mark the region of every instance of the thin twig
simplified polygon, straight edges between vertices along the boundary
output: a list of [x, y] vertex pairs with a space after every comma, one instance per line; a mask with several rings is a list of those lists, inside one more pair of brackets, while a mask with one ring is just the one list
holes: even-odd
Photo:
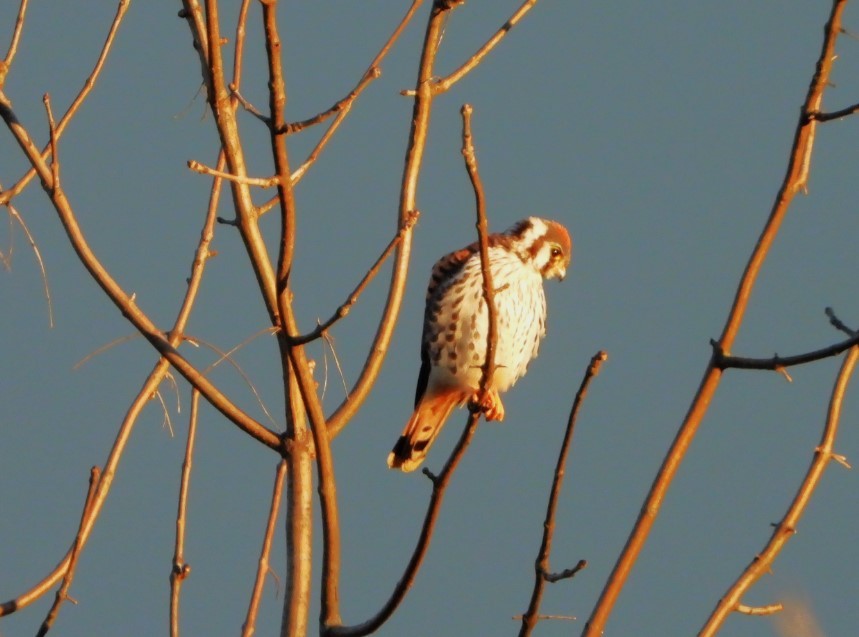
[[306, 128], [322, 123], [334, 115], [343, 112], [348, 112], [352, 104], [357, 97], [373, 80], [378, 79], [381, 75], [381, 69], [376, 66], [371, 66], [364, 74], [357, 85], [348, 95], [337, 102], [330, 108], [310, 118], [301, 121], [286, 123], [282, 130], [277, 131], [290, 135], [300, 132]]
[[840, 320], [836, 315], [832, 307], [825, 308], [825, 313], [829, 319], [832, 326], [850, 336], [854, 336], [856, 334], [856, 330], [852, 329]]
[[[370, 64], [354, 90], [350, 94], [351, 100], [344, 104], [337, 114], [337, 116], [305, 160], [291, 176], [296, 184], [306, 173], [308, 169], [312, 166], [343, 121], [351, 108], [352, 104], [358, 97], [367, 85], [381, 73], [381, 63], [415, 14], [422, 0], [413, 0], [405, 15]], [[409, 210], [415, 209], [412, 205]]]
[[225, 351], [213, 344], [196, 337], [183, 337], [186, 341], [206, 347], [219, 355], [218, 359], [211, 363], [200, 372], [203, 374], [207, 374], [213, 369], [225, 361], [231, 365], [241, 377], [252, 393], [261, 409], [266, 416], [274, 428], [280, 426], [275, 420], [268, 409], [251, 378], [233, 358], [233, 354], [263, 334], [270, 334], [276, 332], [276, 329], [269, 327], [261, 330], [251, 335], [230, 349]]
[[4, 86], [7, 75], [16, 54], [19, 42], [23, 29], [28, 2], [28, 0], [21, 0], [15, 24], [9, 46], [6, 55], [0, 62], [0, 89]]
[[826, 122], [841, 119], [848, 116], [856, 114], [859, 110], [859, 103], [858, 103], [839, 110], [830, 112], [823, 112], [815, 111], [808, 114], [809, 118], [818, 122]]
[[35, 240], [23, 218], [12, 204], [8, 203], [7, 208], [11, 217], [17, 221], [23, 230], [28, 241], [33, 251], [40, 269], [44, 293], [47, 302], [49, 321], [49, 327], [53, 328], [54, 326], [52, 299], [45, 266], [42, 258], [41, 253]]
[[749, 606], [742, 604], [738, 604], [735, 610], [739, 613], [754, 616], [764, 616], [773, 614], [782, 611], [784, 608], [783, 604], [778, 603], [762, 606]]
[[440, 93], [449, 90], [451, 86], [460, 80], [477, 66], [522, 18], [536, 4], [537, 0], [526, 0], [514, 13], [511, 17], [484, 45], [461, 66], [449, 76], [434, 81], [434, 91]]
[[57, 189], [61, 188], [60, 179], [60, 163], [58, 154], [56, 126], [51, 106], [49, 93], [45, 93], [43, 97], [43, 102], [45, 106], [49, 128], [49, 136], [52, 159], [51, 162], [51, 168], [53, 188]]
[[343, 304], [341, 304], [330, 318], [316, 327], [313, 331], [303, 335], [288, 338], [291, 345], [303, 345], [321, 337], [337, 322], [348, 314], [370, 281], [377, 275], [383, 264], [394, 250], [403, 240], [406, 234], [411, 231], [419, 216], [418, 212], [414, 211], [392, 239]]
[[270, 125], [270, 118], [261, 112], [243, 96], [237, 87], [231, 83], [229, 88], [232, 94], [246, 111], [267, 125]]
[[69, 556], [69, 564], [64, 574], [62, 584], [56, 594], [54, 602], [37, 633], [37, 637], [44, 637], [51, 628], [57, 617], [62, 604], [66, 599], [71, 599], [68, 595], [68, 590], [74, 577], [77, 561], [84, 544], [83, 538], [85, 522], [93, 505], [94, 495], [99, 483], [101, 472], [99, 468], [95, 466], [90, 471], [89, 485], [79, 525], [78, 531]]
[[495, 369], [495, 354], [497, 346], [497, 310], [495, 302], [495, 292], [489, 254], [489, 233], [486, 212], [484, 188], [479, 174], [473, 139], [471, 120], [473, 109], [470, 104], [464, 104], [460, 110], [463, 124], [461, 152], [464, 158], [466, 169], [475, 195], [476, 221], [482, 277], [482, 287], [483, 301], [486, 305], [488, 318], [488, 326], [485, 358], [482, 366], [479, 390], [478, 408], [487, 405], [487, 396], [490, 391], [497, 397], [492, 388]]
[[520, 637], [530, 635], [540, 618], [539, 609], [546, 582], [553, 582], [574, 576], [577, 572], [587, 566], [587, 561], [581, 560], [573, 569], [567, 569], [559, 574], [549, 574], [549, 563], [558, 501], [563, 481], [566, 474], [566, 463], [579, 411], [586, 395], [591, 381], [599, 373], [601, 365], [608, 357], [606, 352], [599, 350], [591, 359], [573, 402], [555, 469], [543, 526], [543, 534], [539, 551], [534, 564], [535, 572], [535, 580], [528, 608], [522, 616], [522, 625], [519, 633]]
[[77, 370], [94, 358], [116, 346], [142, 337], [138, 332], [119, 337], [118, 337], [92, 351], [81, 359], [76, 362], [72, 367], [73, 370]]
[[230, 87], [236, 94], [240, 88], [241, 80], [244, 46], [246, 35], [246, 29], [247, 17], [251, 2], [251, 0], [242, 0], [236, 27], [234, 54], [233, 77]]
[[257, 178], [239, 175], [235, 175], [220, 171], [214, 169], [194, 160], [189, 160], [187, 163], [188, 168], [195, 172], [211, 176], [223, 178], [229, 181], [246, 185], [267, 188], [276, 186], [280, 181], [277, 176]]
[[286, 475], [287, 461], [282, 459], [279, 463], [276, 472], [269, 514], [268, 518], [253, 589], [246, 618], [242, 628], [242, 637], [251, 637], [254, 633], [262, 593], [266, 577], [270, 570], [269, 556], [273, 539], [277, 525], [278, 512], [282, 496], [284, 481]]
[[[817, 123], [808, 118], [807, 113], [819, 111], [836, 56], [834, 50], [847, 0], [834, 0], [830, 14], [814, 75], [810, 83], [796, 129], [786, 172], [767, 221], [749, 258], [739, 283], [719, 341], [720, 349], [729, 353], [744, 319], [749, 301], [760, 271], [795, 195], [804, 190], [807, 183]], [[698, 389], [644, 501], [637, 519], [591, 614], [583, 633], [583, 637], [597, 637], [604, 634], [606, 624], [614, 606], [647, 539], [673, 480], [719, 385], [722, 374], [712, 357], [706, 367]]]
[[175, 433], [169, 413], [169, 410], [163, 397], [160, 390], [156, 390], [155, 395], [158, 399], [162, 408], [163, 417], [162, 426], [167, 428], [169, 432], [171, 438], [175, 437]]
[[841, 410], [846, 390], [859, 357], [859, 346], [852, 348], [845, 357], [834, 384], [823, 431], [819, 445], [815, 448], [811, 464], [784, 517], [776, 526], [769, 541], [764, 549], [754, 557], [744, 571], [721, 599], [700, 632], [698, 637], [711, 637], [716, 634], [729, 615], [739, 608], [742, 597], [760, 577], [769, 572], [776, 557], [796, 532], [797, 526], [811, 498], [831, 460], [835, 459], [833, 449], [840, 421]]
[[854, 333], [850, 338], [826, 347], [796, 355], [784, 356], [775, 355], [767, 358], [757, 358], [734, 356], [725, 354], [717, 341], [710, 341], [713, 348], [713, 362], [715, 367], [722, 370], [731, 368], [738, 369], [781, 371], [785, 368], [814, 362], [840, 354], [859, 343], [859, 334]]
[[186, 448], [182, 468], [177, 508], [175, 544], [170, 576], [171, 595], [170, 600], [170, 637], [179, 637], [179, 608], [181, 585], [191, 572], [191, 566], [185, 561], [184, 550], [188, 495], [196, 436], [199, 406], [199, 393], [195, 388], [192, 392]]

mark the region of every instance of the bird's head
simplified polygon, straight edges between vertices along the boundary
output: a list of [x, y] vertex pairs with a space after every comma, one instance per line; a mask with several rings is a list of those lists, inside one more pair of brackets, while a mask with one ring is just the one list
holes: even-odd
[[563, 280], [571, 259], [572, 245], [570, 235], [564, 226], [557, 222], [536, 217], [530, 217], [517, 223], [506, 233], [512, 238], [517, 253], [524, 259], [531, 261], [538, 272], [546, 279], [556, 278]]

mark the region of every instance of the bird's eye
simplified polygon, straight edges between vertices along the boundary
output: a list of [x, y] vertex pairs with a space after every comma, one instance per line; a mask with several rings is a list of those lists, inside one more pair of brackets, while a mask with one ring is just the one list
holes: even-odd
[[562, 250], [558, 247], [556, 246], [551, 248], [551, 256], [554, 258], [559, 258], [562, 254]]

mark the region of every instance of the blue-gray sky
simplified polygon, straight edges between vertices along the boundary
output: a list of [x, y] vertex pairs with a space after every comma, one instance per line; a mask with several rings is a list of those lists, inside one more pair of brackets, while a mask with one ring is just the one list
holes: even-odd
[[[344, 539], [342, 610], [348, 624], [364, 620], [388, 597], [410, 555], [430, 491], [426, 477], [388, 471], [384, 458], [411, 411], [426, 279], [436, 257], [473, 240], [473, 196], [459, 155], [461, 103], [473, 103], [476, 145], [494, 230], [534, 213], [568, 225], [576, 247], [567, 280], [548, 284], [549, 334], [528, 375], [506, 396], [506, 422], [482, 426], [452, 483], [427, 560], [409, 596], [379, 635], [494, 635], [514, 633], [528, 600], [551, 474], [570, 402], [591, 354], [602, 348], [610, 354], [581, 414], [558, 514], [552, 565], [558, 571], [585, 557], [591, 566], [573, 580], [549, 586], [542, 611], [579, 617], [575, 624], [543, 621], [534, 633], [543, 637], [580, 632], [708, 363], [709, 339], [719, 335], [737, 282], [782, 178], [799, 110], [819, 51], [829, 4], [788, 1], [700, 3], [580, 3], [543, 0], [475, 72], [436, 100], [418, 198], [420, 211], [409, 286], [395, 337], [374, 394], [334, 445]], [[78, 263], [44, 194], [35, 182], [15, 203], [36, 238], [47, 268], [57, 326], [50, 330], [39, 271], [20, 228], [2, 226], [0, 250], [14, 242], [13, 268], [0, 281], [0, 598], [9, 599], [35, 583], [62, 557], [75, 533], [90, 466], [103, 463], [124, 411], [157, 357], [140, 339], [117, 346], [73, 372], [72, 365], [101, 345], [134, 332]], [[205, 209], [209, 180], [186, 169], [189, 158], [213, 165], [218, 141], [201, 94], [199, 64], [177, 3], [134, 2], [98, 85], [59, 145], [64, 186], [96, 253], [137, 303], [166, 329], [182, 296]], [[792, 384], [773, 372], [727, 373], [607, 628], [613, 635], [688, 635], [697, 631], [728, 586], [765, 543], [801, 480], [817, 444], [839, 360], [791, 370]], [[297, 192], [299, 241], [293, 278], [300, 321], [307, 328], [341, 303], [393, 232], [411, 104], [398, 92], [413, 85], [426, 5]], [[56, 629], [62, 635], [165, 633], [176, 501], [188, 410], [188, 387], [180, 381], [181, 414], [172, 388], [162, 387], [176, 435], [172, 438], [155, 401], [139, 420], [99, 523], [81, 558], [71, 594], [80, 604], [63, 608]], [[854, 295], [858, 119], [820, 126], [807, 197], [797, 197], [762, 272], [734, 353], [763, 356], [807, 351], [840, 339], [822, 312], [830, 304], [848, 324], [859, 325], [859, 303]], [[183, 589], [181, 622], [185, 634], [235, 634], [244, 619], [277, 460], [207, 406], [202, 413], [190, 497], [186, 557], [193, 570]], [[827, 636], [849, 634], [859, 622], [856, 535], [859, 530], [856, 474], [832, 464], [787, 550], [745, 600], [750, 606], [801, 598]], [[288, 93], [287, 119], [304, 119], [329, 106], [351, 89], [405, 10], [402, 2], [285, 3], [280, 10]], [[48, 134], [41, 97], [49, 91], [56, 112], [64, 110], [91, 69], [115, 10], [113, 3], [33, 3], [6, 90], [19, 117], [41, 144]], [[266, 318], [236, 232], [221, 225], [189, 334], [227, 349], [266, 326]], [[495, 30], [520, 3], [472, 1], [452, 14], [445, 33], [437, 69], [449, 73]], [[384, 299], [387, 269], [333, 334], [347, 384], [357, 376]], [[235, 355], [276, 418], [282, 411], [275, 343], [264, 335]], [[844, 35], [825, 107], [833, 110], [859, 101], [859, 41]], [[243, 93], [262, 108], [266, 100], [259, 8], [252, 8]], [[265, 130], [250, 116], [241, 120], [251, 172], [272, 173]], [[0, 622], [3, 637], [34, 633], [50, 602], [46, 599]], [[856, 399], [848, 393], [836, 452], [859, 458]], [[25, 167], [9, 133], [0, 133], [0, 182], [8, 187]], [[776, 635], [771, 619], [733, 616], [721, 635]], [[244, 408], [263, 418], [249, 390], [225, 367], [212, 375]], [[327, 364], [326, 406], [338, 405], [343, 387], [330, 356], [315, 348], [320, 380]], [[269, 586], [261, 610], [258, 634], [274, 634], [282, 601]], [[427, 464], [437, 470], [466, 419], [454, 416]], [[302, 159], [322, 130], [289, 140], [293, 164]], [[0, 42], [5, 51], [18, 3], [0, 7]], [[284, 558], [282, 522], [272, 565], [282, 578]], [[859, 32], [859, 12], [849, 6], [844, 26]], [[188, 356], [203, 366], [214, 357], [186, 346]], [[236, 8], [224, 6], [221, 24], [231, 25]], [[274, 242], [275, 215], [262, 224]]]

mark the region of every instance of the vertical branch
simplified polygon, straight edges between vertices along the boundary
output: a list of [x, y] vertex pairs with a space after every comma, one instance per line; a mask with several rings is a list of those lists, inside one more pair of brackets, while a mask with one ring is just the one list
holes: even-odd
[[699, 637], [713, 637], [731, 613], [740, 609], [742, 597], [760, 577], [770, 571], [773, 562], [787, 542], [796, 533], [797, 525], [825, 471], [831, 460], [844, 461], [833, 450], [839, 423], [844, 396], [859, 357], [859, 346], [853, 346], [845, 356], [832, 390], [824, 428], [819, 445], [815, 449], [811, 464], [784, 517], [775, 528], [771, 537], [765, 548], [755, 557], [719, 602], [699, 634]]
[[[277, 314], [281, 328], [278, 337], [288, 412], [286, 437], [289, 448], [287, 499], [287, 581], [281, 628], [281, 635], [294, 637], [305, 636], [308, 621], [312, 566], [312, 442], [307, 423], [307, 409], [318, 402], [313, 389], [302, 394], [299, 378], [308, 380], [310, 372], [306, 359], [295, 358], [284, 329], [289, 330], [284, 324], [287, 316], [292, 317], [292, 293], [289, 286], [295, 243], [295, 204], [286, 144], [285, 109], [287, 99], [281, 55], [281, 43], [277, 23], [277, 0], [263, 0], [261, 4], [269, 75], [270, 137], [276, 175], [279, 179], [277, 188], [281, 215], [280, 237], [275, 278], [275, 298]], [[324, 434], [324, 421], [320, 433]]]
[[279, 507], [282, 496], [284, 481], [286, 474], [287, 464], [286, 460], [281, 460], [278, 465], [275, 478], [270, 509], [258, 565], [255, 581], [246, 619], [242, 628], [242, 637], [250, 637], [254, 634], [256, 620], [265, 579], [270, 570], [269, 557], [277, 521]]
[[85, 523], [93, 504], [93, 498], [99, 482], [101, 472], [98, 467], [92, 467], [89, 481], [89, 485], [77, 534], [71, 550], [68, 567], [64, 575], [62, 584], [56, 594], [54, 602], [46, 617], [37, 633], [37, 637], [44, 637], [53, 625], [62, 604], [66, 599], [71, 599], [68, 595], [68, 590], [72, 582], [78, 558], [84, 544], [83, 535]]
[[312, 497], [312, 441], [307, 430], [306, 415], [294, 374], [286, 372], [287, 376], [287, 419], [288, 473], [286, 503], [286, 553], [287, 557], [286, 582], [281, 628], [281, 637], [304, 637], [307, 632], [310, 601], [311, 597], [313, 504]]
[[[847, 0], [834, 0], [832, 7], [815, 73], [811, 81], [795, 133], [793, 145], [786, 173], [768, 219], [753, 250], [741, 279], [721, 337], [718, 344], [722, 351], [729, 352], [743, 319], [753, 287], [762, 264], [766, 257], [795, 194], [805, 187], [807, 182], [810, 157], [814, 139], [815, 123], [810, 114], [819, 111], [824, 91], [828, 84], [835, 57], [834, 52], [835, 42], [841, 30], [841, 19]], [[722, 372], [715, 364], [714, 355], [708, 363], [696, 394], [652, 485], [625, 545], [618, 558], [586, 625], [583, 635], [591, 637], [602, 635], [614, 605], [644, 545], [669, 488], [707, 410], [720, 381]]]
[[170, 637], [179, 637], [179, 604], [181, 587], [182, 583], [191, 571], [191, 566], [184, 561], [184, 545], [186, 522], [188, 492], [192, 467], [197, 425], [200, 394], [195, 388], [192, 392], [187, 440], [181, 475], [179, 495], [177, 509], [175, 546], [170, 577], [171, 592], [170, 605]]
[[[555, 523], [556, 510], [561, 488], [566, 471], [566, 462], [579, 410], [587, 394], [590, 382], [599, 372], [601, 365], [607, 358], [606, 352], [601, 351], [593, 356], [575, 397], [570, 413], [555, 470], [545, 517], [541, 544], [535, 564], [535, 582], [528, 608], [522, 617], [522, 625], [519, 636], [526, 637], [531, 634], [539, 619], [539, 609], [545, 585], [549, 575], [550, 566], [549, 562]], [[580, 561], [576, 569], [570, 569], [569, 577], [586, 566], [586, 562]]]
[[471, 120], [473, 109], [470, 104], [464, 104], [461, 109], [463, 124], [461, 152], [464, 158], [467, 172], [473, 188], [476, 202], [476, 220], [482, 276], [482, 287], [483, 299], [487, 307], [488, 327], [485, 360], [482, 366], [482, 373], [480, 385], [480, 404], [485, 404], [485, 395], [492, 382], [495, 370], [495, 353], [497, 346], [497, 311], [494, 298], [495, 291], [489, 257], [488, 226], [486, 215], [484, 189], [478, 171], [477, 161], [473, 143]]

